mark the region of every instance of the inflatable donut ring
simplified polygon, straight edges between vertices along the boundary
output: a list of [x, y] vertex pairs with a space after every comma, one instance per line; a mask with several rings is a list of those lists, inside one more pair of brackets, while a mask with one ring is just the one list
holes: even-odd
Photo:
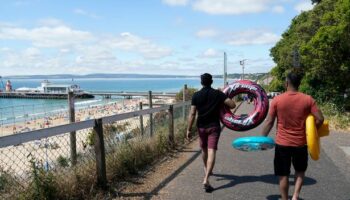
[[275, 143], [273, 139], [269, 137], [259, 136], [251, 136], [249, 137], [244, 137], [238, 138], [232, 141], [232, 144], [233, 148], [234, 148], [241, 151], [259, 151], [271, 149], [275, 147]]
[[244, 131], [252, 129], [258, 126], [265, 118], [267, 114], [269, 107], [269, 102], [266, 93], [263, 88], [259, 85], [251, 81], [247, 80], [239, 80], [232, 83], [225, 87], [223, 91], [227, 97], [232, 98], [238, 94], [245, 93], [252, 96], [254, 100], [254, 105], [255, 107], [253, 112], [247, 115], [236, 115], [231, 112], [230, 108], [225, 105], [221, 108], [220, 115], [221, 122], [228, 128], [235, 131]]

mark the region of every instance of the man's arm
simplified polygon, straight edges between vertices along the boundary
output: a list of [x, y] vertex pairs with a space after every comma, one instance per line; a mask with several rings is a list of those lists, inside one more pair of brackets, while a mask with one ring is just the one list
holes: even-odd
[[262, 133], [263, 136], [268, 136], [268, 135], [270, 132], [272, 127], [273, 127], [275, 119], [275, 116], [268, 115], [267, 119], [265, 121]]
[[316, 127], [319, 128], [322, 126], [324, 119], [323, 115], [321, 111], [318, 107], [315, 100], [311, 98], [311, 113], [315, 118]]
[[315, 121], [317, 129], [321, 127], [324, 121], [324, 118], [322, 113], [321, 110], [317, 110], [317, 111], [312, 113], [312, 114], [315, 118]]
[[224, 102], [225, 106], [226, 105], [231, 109], [235, 108], [236, 106], [235, 102], [231, 99], [230, 98], [226, 98]]
[[190, 109], [189, 115], [188, 118], [188, 124], [186, 136], [188, 140], [189, 138], [190, 140], [192, 128], [196, 114], [196, 106], [192, 105]]

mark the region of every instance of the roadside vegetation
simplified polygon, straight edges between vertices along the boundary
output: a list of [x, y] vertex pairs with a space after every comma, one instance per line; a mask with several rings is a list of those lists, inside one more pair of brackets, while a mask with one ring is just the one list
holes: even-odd
[[326, 119], [330, 121], [330, 127], [333, 129], [341, 131], [350, 131], [350, 112], [347, 112], [343, 109], [345, 108], [340, 108], [336, 105], [331, 103], [326, 103], [328, 104], [322, 104], [320, 107], [320, 108], [324, 114]]
[[300, 88], [300, 90], [314, 97], [324, 110], [325, 114], [330, 120], [334, 128], [345, 130], [349, 129], [350, 93], [350, 87], [348, 83], [350, 77], [350, 1], [346, 0], [311, 0], [315, 5], [312, 10], [303, 12], [293, 19], [288, 29], [282, 34], [282, 38], [271, 50], [271, 55], [276, 65], [270, 72], [273, 77], [273, 79], [268, 89], [270, 91], [282, 91], [284, 82], [286, 75], [289, 71], [294, 71], [304, 76]]

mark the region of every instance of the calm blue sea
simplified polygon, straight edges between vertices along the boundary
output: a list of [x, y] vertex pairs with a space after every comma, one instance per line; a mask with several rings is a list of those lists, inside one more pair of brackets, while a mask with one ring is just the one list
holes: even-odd
[[[120, 92], [118, 91], [140, 92], [144, 91], [167, 92], [177, 92], [181, 90], [186, 83], [188, 87], [201, 88], [199, 78], [139, 78], [135, 79], [125, 78], [119, 78], [117, 79], [73, 79], [75, 80], [67, 79], [50, 79], [49, 82], [57, 84], [75, 84], [79, 85], [81, 89], [88, 91], [113, 91]], [[34, 116], [41, 117], [49, 112], [56, 112], [67, 109], [67, 100], [58, 100], [26, 99], [4, 99], [0, 98], [0, 120], [3, 123], [7, 123], [13, 120], [17, 121], [29, 116]], [[10, 79], [11, 82], [14, 89], [21, 87], [38, 87], [43, 80], [39, 79]], [[120, 99], [103, 99], [97, 95], [94, 99], [84, 100], [80, 100], [75, 103], [77, 109], [92, 105], [103, 104], [113, 101], [119, 101]], [[223, 79], [214, 79], [213, 87], [215, 88], [223, 86]]]

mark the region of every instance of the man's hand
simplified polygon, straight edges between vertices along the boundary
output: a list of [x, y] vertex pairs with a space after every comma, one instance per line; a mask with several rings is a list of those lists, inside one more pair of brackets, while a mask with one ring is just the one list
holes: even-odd
[[192, 136], [191, 133], [191, 131], [189, 130], [187, 130], [186, 137], [187, 140], [190, 140]]

